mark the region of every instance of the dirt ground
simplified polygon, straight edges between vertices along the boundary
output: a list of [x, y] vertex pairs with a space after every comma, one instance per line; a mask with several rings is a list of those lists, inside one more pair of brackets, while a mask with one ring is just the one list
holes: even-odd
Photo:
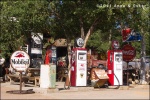
[[129, 89], [116, 89], [98, 88], [96, 89], [92, 88], [86, 89], [86, 87], [85, 86], [82, 90], [77, 87], [71, 87], [70, 90], [59, 90], [60, 88], [63, 89], [64, 82], [58, 82], [56, 83], [57, 87], [56, 87], [55, 91], [51, 92], [47, 92], [51, 90], [47, 89], [41, 89], [40, 87], [36, 87], [29, 85], [31, 86], [22, 87], [22, 90], [34, 89], [32, 90], [36, 93], [30, 94], [16, 94], [6, 93], [7, 91], [18, 90], [20, 89], [20, 86], [21, 85], [17, 84], [10, 85], [9, 81], [4, 83], [0, 83], [0, 89], [1, 87], [0, 96], [1, 100], [8, 99], [27, 99], [47, 99], [138, 99], [142, 100], [145, 99], [149, 100], [150, 98], [149, 89], [149, 85], [136, 86], [128, 88]]

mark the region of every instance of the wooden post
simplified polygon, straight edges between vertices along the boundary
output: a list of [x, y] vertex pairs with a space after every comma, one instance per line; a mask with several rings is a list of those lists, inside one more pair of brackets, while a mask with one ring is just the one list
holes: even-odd
[[129, 85], [128, 82], [129, 84], [128, 79], [129, 81], [128, 75], [129, 77], [128, 65], [129, 62], [127, 60], [127, 87]]
[[22, 91], [22, 71], [20, 71], [20, 94]]

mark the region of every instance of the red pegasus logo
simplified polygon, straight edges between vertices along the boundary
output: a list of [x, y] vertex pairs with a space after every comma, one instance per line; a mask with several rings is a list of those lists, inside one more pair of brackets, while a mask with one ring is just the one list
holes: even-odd
[[81, 64], [82, 67], [84, 67], [84, 64]]
[[25, 57], [23, 53], [17, 53], [15, 57], [20, 57], [18, 58], [22, 57]]

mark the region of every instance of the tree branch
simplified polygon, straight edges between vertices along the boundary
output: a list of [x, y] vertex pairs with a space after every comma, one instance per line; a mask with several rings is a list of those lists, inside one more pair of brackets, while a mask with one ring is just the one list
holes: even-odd
[[84, 37], [84, 31], [83, 22], [82, 15], [79, 20], [80, 22], [81, 35], [81, 39], [82, 37], [84, 40], [85, 35]]
[[89, 29], [87, 34], [86, 35], [84, 42], [84, 44], [82, 48], [85, 48], [89, 37], [93, 32], [94, 28], [98, 23], [100, 19], [100, 17], [96, 18], [96, 19], [93, 23]]

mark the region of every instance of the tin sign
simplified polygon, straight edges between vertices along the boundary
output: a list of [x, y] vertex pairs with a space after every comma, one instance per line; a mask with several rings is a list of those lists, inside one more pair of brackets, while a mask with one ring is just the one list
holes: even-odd
[[122, 39], [124, 43], [126, 41], [128, 37], [131, 32], [131, 29], [129, 28], [122, 30]]
[[129, 61], [133, 60], [136, 55], [136, 52], [135, 48], [130, 45], [131, 44], [127, 44], [125, 45], [124, 45], [122, 49], [123, 53], [123, 60], [125, 61]]
[[12, 67], [17, 71], [26, 71], [27, 69], [30, 65], [30, 58], [28, 54], [26, 52], [22, 51], [16, 51], [11, 55], [10, 62]]

